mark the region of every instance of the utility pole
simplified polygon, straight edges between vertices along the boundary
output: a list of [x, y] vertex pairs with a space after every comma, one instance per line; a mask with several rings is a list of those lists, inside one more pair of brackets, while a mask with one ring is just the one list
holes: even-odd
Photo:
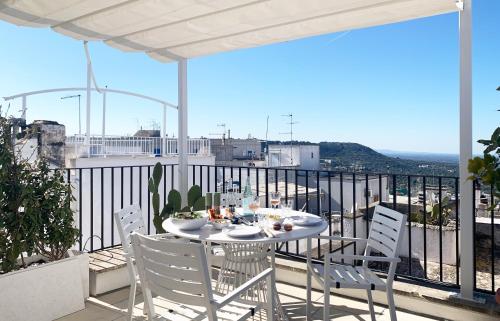
[[62, 100], [67, 99], [74, 98], [78, 98], [78, 118], [79, 126], [79, 130], [78, 132], [80, 136], [81, 134], [81, 94], [77, 94], [79, 95], [73, 95], [61, 97]]

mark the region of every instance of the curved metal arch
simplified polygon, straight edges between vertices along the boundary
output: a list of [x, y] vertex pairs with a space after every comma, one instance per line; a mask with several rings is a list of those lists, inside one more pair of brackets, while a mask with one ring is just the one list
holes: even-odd
[[[25, 97], [47, 93], [57, 92], [72, 91], [85, 91], [88, 89], [85, 87], [70, 87], [66, 88], [55, 88], [35, 91], [22, 93], [10, 96], [3, 97], [5, 101], [12, 100], [18, 98]], [[163, 100], [148, 96], [137, 93], [122, 90], [106, 88], [98, 88], [102, 92], [107, 92], [121, 94], [140, 98], [158, 103], [164, 106], [167, 106], [178, 110], [178, 106]], [[92, 91], [98, 91], [94, 88], [91, 88]]]

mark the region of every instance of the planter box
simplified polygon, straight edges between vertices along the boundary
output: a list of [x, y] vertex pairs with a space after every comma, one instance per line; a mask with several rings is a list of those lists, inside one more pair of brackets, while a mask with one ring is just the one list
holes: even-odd
[[[1, 297], [0, 302], [0, 319], [12, 321], [47, 321], [56, 319], [83, 309], [85, 306], [84, 301], [88, 294], [88, 254], [79, 254], [60, 260], [21, 270], [11, 272], [0, 276]], [[40, 256], [36, 256], [26, 261], [33, 261], [40, 260]]]

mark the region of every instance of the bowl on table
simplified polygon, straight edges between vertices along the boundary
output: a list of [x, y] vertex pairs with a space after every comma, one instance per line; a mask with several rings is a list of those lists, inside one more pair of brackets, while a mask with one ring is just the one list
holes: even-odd
[[285, 218], [285, 217], [279, 214], [270, 213], [272, 214], [266, 214], [266, 219], [269, 224], [272, 225], [277, 222], [281, 225], [284, 222]]
[[170, 219], [173, 225], [174, 225], [181, 230], [195, 230], [200, 228], [207, 224], [208, 220], [208, 215], [203, 211], [195, 211], [193, 212], [179, 212], [174, 214]]
[[212, 224], [215, 229], [221, 230], [225, 227], [229, 226], [231, 224], [231, 220], [227, 219], [216, 219], [212, 221]]

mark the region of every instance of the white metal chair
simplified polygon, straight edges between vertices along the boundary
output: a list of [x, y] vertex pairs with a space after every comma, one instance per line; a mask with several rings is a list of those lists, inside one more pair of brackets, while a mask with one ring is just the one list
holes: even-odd
[[[311, 238], [308, 239], [307, 305], [306, 309], [308, 316], [311, 309], [311, 278], [312, 276], [324, 287], [324, 320], [330, 320], [329, 301], [331, 288], [337, 288], [366, 289], [371, 318], [375, 321], [375, 316], [371, 291], [376, 290], [386, 291], [391, 320], [397, 321], [392, 287], [397, 264], [401, 260], [398, 255], [406, 221], [406, 215], [378, 205], [374, 212], [368, 239], [330, 236], [319, 236], [320, 239], [339, 240], [366, 244], [363, 255], [357, 255], [334, 253], [325, 254], [323, 264], [312, 264], [311, 257]], [[385, 281], [368, 268], [368, 261], [388, 262], [390, 267]], [[356, 266], [333, 263], [342, 260], [362, 260], [362, 266]], [[371, 256], [373, 250], [385, 256]]]
[[[132, 321], [137, 286], [139, 279], [134, 261], [134, 254], [132, 249], [130, 235], [135, 232], [142, 234], [147, 234], [146, 226], [144, 222], [140, 205], [134, 204], [125, 207], [122, 209], [114, 213], [114, 217], [117, 227], [125, 256], [131, 285], [130, 284], [130, 289], [128, 305], [128, 319]], [[173, 238], [173, 236], [166, 234], [160, 234], [153, 237], [169, 238]], [[147, 308], [145, 304], [143, 312], [144, 314], [147, 312]], [[185, 240], [177, 240], [177, 242], [188, 242]]]
[[[239, 297], [246, 294], [255, 287], [261, 288], [265, 283], [267, 303], [265, 305], [267, 311], [268, 320], [273, 321], [273, 291], [274, 275], [271, 268], [267, 269], [224, 296], [219, 296], [213, 293], [209, 276], [205, 250], [203, 244], [191, 243], [182, 244], [167, 240], [154, 239], [134, 232], [131, 237], [138, 271], [144, 296], [148, 309], [148, 319], [152, 320], [156, 313], [152, 299], [152, 292], [174, 304], [163, 316], [170, 320], [206, 320], [210, 321], [225, 320], [245, 320], [254, 315], [257, 310], [261, 309], [264, 305], [252, 302], [240, 300]], [[200, 311], [198, 307], [204, 307], [206, 311]]]
[[[117, 227], [125, 256], [130, 282], [130, 290], [128, 304], [128, 319], [132, 321], [133, 314], [133, 310], [135, 303], [135, 298], [137, 286], [139, 280], [134, 261], [134, 256], [130, 238], [131, 234], [135, 232], [143, 234], [147, 234], [146, 227], [143, 218], [141, 208], [136, 203], [125, 207], [122, 209], [114, 213], [114, 217]], [[148, 312], [146, 306], [144, 306], [144, 313]]]

